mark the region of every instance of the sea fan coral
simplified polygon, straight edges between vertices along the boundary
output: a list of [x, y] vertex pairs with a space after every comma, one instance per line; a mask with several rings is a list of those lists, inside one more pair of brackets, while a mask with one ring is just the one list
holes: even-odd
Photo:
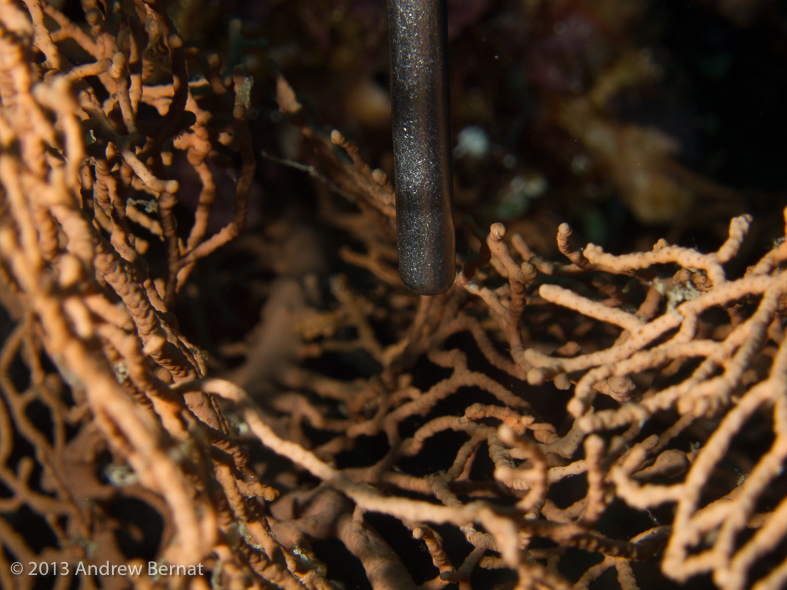
[[[87, 3], [83, 27], [49, 4], [0, 2], [0, 266], [4, 340], [0, 358], [0, 583], [7, 588], [337, 588], [347, 584], [378, 588], [639, 588], [658, 580], [701, 581], [725, 590], [783, 588], [787, 579], [787, 481], [781, 472], [787, 453], [787, 349], [785, 323], [787, 240], [778, 240], [743, 272], [733, 268], [753, 221], [748, 215], [733, 218], [727, 239], [709, 254], [660, 240], [648, 251], [615, 256], [592, 244], [577, 249], [566, 223], [556, 233], [564, 263], [539, 257], [524, 237], [495, 222], [486, 233], [465, 222], [467, 249], [454, 287], [439, 297], [417, 297], [403, 288], [396, 272], [394, 193], [383, 172], [369, 168], [354, 145], [338, 131], [325, 135], [307, 114], [283, 76], [275, 78], [279, 105], [313, 153], [311, 164], [299, 166], [327, 189], [318, 197], [322, 231], [340, 234], [342, 273], [313, 262], [323, 253], [317, 233], [285, 219], [274, 232], [276, 243], [246, 242], [268, 271], [260, 329], [243, 345], [237, 366], [221, 365], [185, 336], [172, 310], [193, 279], [199, 262], [242, 233], [256, 165], [249, 130], [252, 78], [240, 67], [231, 74], [184, 43], [158, 2]], [[224, 169], [233, 170], [232, 214], [219, 223], [213, 208]], [[182, 188], [199, 178], [196, 199]]]

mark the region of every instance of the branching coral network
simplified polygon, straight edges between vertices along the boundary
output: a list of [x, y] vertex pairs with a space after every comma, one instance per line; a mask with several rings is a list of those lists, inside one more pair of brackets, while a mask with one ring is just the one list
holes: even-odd
[[[167, 16], [153, 3], [128, 3], [108, 15], [105, 5], [86, 4], [87, 31], [77, 26], [51, 6], [32, 1], [22, 7], [7, 1], [0, 6], [0, 51], [2, 227], [0, 231], [4, 299], [18, 322], [2, 348], [3, 402], [0, 406], [3, 528], [0, 578], [4, 587], [33, 587], [36, 576], [12, 576], [9, 563], [48, 560], [71, 564], [70, 573], [57, 577], [58, 587], [69, 587], [78, 563], [124, 563], [138, 556], [124, 555], [112, 536], [120, 525], [107, 513], [121, 486], [123, 497], [149, 503], [164, 515], [164, 542], [156, 559], [181, 566], [202, 563], [209, 554], [227, 563], [223, 573], [231, 579], [255, 564], [269, 580], [293, 579], [287, 568], [264, 560], [265, 553], [236, 532], [252, 497], [272, 499], [274, 492], [248, 476], [243, 457], [208, 397], [178, 394], [172, 386], [205, 374], [201, 353], [181, 335], [167, 307], [196, 262], [242, 230], [254, 163], [246, 121], [250, 80], [239, 73], [229, 94], [210, 68], [194, 83], [186, 70], [194, 64]], [[207, 221], [216, 192], [209, 157], [224, 150], [239, 152], [242, 165], [235, 196], [235, 219], [212, 236], [206, 237]], [[172, 211], [181, 189], [166, 171], [178, 162], [190, 166], [203, 182], [192, 227], [186, 238], [179, 237]], [[161, 241], [167, 262], [163, 279], [154, 279], [142, 257], [154, 239]], [[224, 112], [203, 110], [199, 101], [213, 95], [224, 101]], [[20, 527], [10, 515], [24, 506], [38, 515]], [[84, 588], [107, 583], [85, 576]], [[209, 580], [200, 578], [193, 583], [206, 588]], [[159, 76], [170, 81], [150, 85]]]
[[[269, 299], [263, 317], [287, 313], [298, 339], [293, 356], [256, 380], [265, 360], [253, 343], [235, 381], [208, 376], [203, 353], [182, 334], [170, 309], [198, 261], [236, 237], [244, 227], [255, 163], [247, 123], [251, 79], [238, 69], [231, 78], [187, 47], [156, 2], [120, 2], [116, 11], [86, 2], [86, 28], [77, 26], [51, 6], [30, 0], [0, 3], [0, 207], [0, 269], [8, 335], [0, 352], [0, 581], [5, 588], [33, 588], [35, 577], [11, 575], [11, 562], [69, 563], [54, 587], [335, 588], [352, 561], [373, 588], [637, 588], [658, 569], [678, 584], [710, 579], [721, 590], [782, 588], [787, 581], [787, 482], [782, 474], [787, 448], [787, 347], [784, 334], [787, 243], [782, 238], [741, 276], [727, 276], [751, 225], [746, 215], [732, 220], [727, 241], [709, 254], [659, 241], [651, 251], [615, 256], [596, 246], [574, 247], [569, 226], [561, 225], [556, 240], [567, 262], [552, 262], [535, 255], [525, 239], [494, 223], [464, 262], [453, 289], [439, 297], [415, 297], [402, 288], [395, 267], [393, 190], [382, 172], [370, 169], [339, 131], [325, 136], [312, 125], [284, 78], [278, 80], [279, 105], [314, 149], [315, 164], [304, 169], [332, 189], [321, 197], [322, 219], [351, 238], [339, 255], [358, 275], [330, 275], [324, 301], [314, 304], [312, 280], [276, 277], [301, 296]], [[220, 162], [239, 167], [232, 219], [214, 233], [208, 231]], [[145, 563], [201, 567], [178, 576], [87, 574], [78, 565]], [[184, 199], [179, 178], [187, 168], [201, 186], [190, 227], [178, 227], [173, 208]], [[343, 549], [329, 562], [324, 547], [333, 541]]]

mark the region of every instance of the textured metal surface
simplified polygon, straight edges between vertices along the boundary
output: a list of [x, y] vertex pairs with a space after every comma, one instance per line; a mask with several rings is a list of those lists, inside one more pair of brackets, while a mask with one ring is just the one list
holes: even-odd
[[402, 280], [414, 292], [433, 295], [447, 290], [452, 284], [456, 275], [451, 165], [448, 71], [445, 24], [445, 2], [440, 0], [388, 0], [392, 74], [391, 81], [394, 151], [394, 180], [396, 193], [399, 269]]

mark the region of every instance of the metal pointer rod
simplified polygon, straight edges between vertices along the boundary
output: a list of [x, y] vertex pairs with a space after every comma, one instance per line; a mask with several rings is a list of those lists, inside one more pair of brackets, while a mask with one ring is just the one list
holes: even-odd
[[417, 293], [433, 295], [446, 291], [452, 284], [456, 276], [451, 160], [449, 96], [445, 0], [388, 0], [394, 149], [394, 180], [396, 195], [398, 253], [400, 275], [405, 285]]

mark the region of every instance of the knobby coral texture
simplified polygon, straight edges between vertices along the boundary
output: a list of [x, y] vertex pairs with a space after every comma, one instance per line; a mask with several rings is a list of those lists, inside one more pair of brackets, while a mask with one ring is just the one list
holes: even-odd
[[[156, 1], [84, 2], [86, 23], [75, 22], [48, 3], [0, 1], [0, 265], [4, 339], [0, 357], [0, 583], [4, 588], [534, 588], [642, 588], [684, 583], [729, 590], [782, 588], [787, 584], [787, 481], [782, 473], [787, 453], [787, 344], [785, 324], [787, 242], [782, 238], [743, 272], [729, 274], [753, 220], [745, 215], [731, 219], [727, 239], [708, 254], [660, 240], [648, 251], [613, 256], [597, 246], [575, 247], [567, 223], [557, 229], [560, 263], [540, 257], [523, 237], [496, 222], [469, 246], [453, 289], [439, 297], [419, 297], [404, 290], [396, 271], [394, 193], [383, 172], [371, 169], [341, 132], [320, 132], [281, 75], [274, 84], [279, 106], [314, 154], [313, 165], [300, 167], [321, 185], [320, 217], [345, 244], [339, 251], [346, 274], [309, 271], [321, 248], [296, 223], [278, 231], [285, 246], [253, 250], [270, 266], [260, 329], [246, 343], [238, 366], [220, 365], [184, 336], [171, 309], [190, 284], [198, 262], [243, 232], [256, 167], [248, 124], [252, 79], [240, 67], [229, 73], [185, 43]], [[217, 186], [232, 177], [232, 212], [211, 225]], [[287, 269], [276, 272], [282, 252], [294, 250]], [[197, 194], [185, 194], [183, 178], [191, 178]], [[191, 216], [178, 213], [187, 200]]]

